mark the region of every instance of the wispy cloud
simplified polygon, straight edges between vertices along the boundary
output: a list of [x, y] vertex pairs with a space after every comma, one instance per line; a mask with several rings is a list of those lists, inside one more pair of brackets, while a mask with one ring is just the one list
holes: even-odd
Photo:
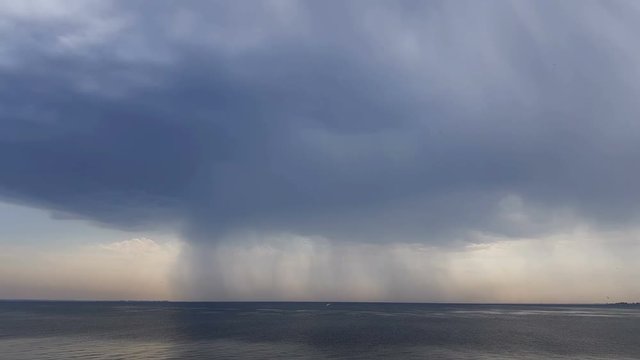
[[108, 299], [121, 300], [166, 299], [174, 297], [171, 273], [176, 265], [181, 246], [179, 242], [158, 243], [150, 239], [131, 239], [111, 243], [90, 245], [26, 246], [0, 246], [0, 298], [84, 299]]

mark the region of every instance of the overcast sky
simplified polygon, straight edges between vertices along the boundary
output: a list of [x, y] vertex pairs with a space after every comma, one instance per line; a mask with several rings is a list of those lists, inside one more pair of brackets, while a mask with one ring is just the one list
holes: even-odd
[[0, 4], [0, 298], [279, 300], [493, 301], [518, 302], [595, 302], [640, 300], [640, 120], [640, 45], [640, 5], [635, 1], [356, 1], [138, 1], [12, 0]]

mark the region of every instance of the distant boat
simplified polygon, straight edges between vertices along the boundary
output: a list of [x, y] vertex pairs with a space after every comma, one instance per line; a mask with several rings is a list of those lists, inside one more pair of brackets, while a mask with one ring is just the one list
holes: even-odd
[[330, 303], [328, 303], [324, 306], [328, 306], [326, 307], [333, 305]]

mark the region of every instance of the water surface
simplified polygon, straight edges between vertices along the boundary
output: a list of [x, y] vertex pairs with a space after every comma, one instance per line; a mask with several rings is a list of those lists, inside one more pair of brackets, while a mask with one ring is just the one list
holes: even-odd
[[0, 301], [0, 359], [255, 359], [278, 358], [303, 359], [370, 359], [374, 358], [399, 359], [640, 359], [640, 306], [500, 305], [401, 304], [365, 303], [334, 303], [328, 306], [324, 303], [219, 303], [127, 302], [48, 302]]

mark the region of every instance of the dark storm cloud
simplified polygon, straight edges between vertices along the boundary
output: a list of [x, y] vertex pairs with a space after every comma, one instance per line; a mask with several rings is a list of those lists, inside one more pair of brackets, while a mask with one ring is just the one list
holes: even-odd
[[[557, 212], [568, 211], [595, 223], [616, 224], [634, 219], [637, 212], [640, 150], [637, 114], [639, 51], [634, 41], [640, 12], [632, 2], [405, 2], [394, 4], [379, 2], [188, 2], [89, 2], [73, 11], [36, 14], [30, 10], [4, 9], [6, 45], [0, 59], [0, 190], [4, 199], [59, 211], [115, 227], [152, 226], [179, 219], [189, 237], [205, 241], [235, 230], [290, 232], [350, 240], [435, 241], [474, 230], [511, 234], [538, 232], [553, 225]], [[514, 220], [513, 214], [525, 211], [526, 220]]]

